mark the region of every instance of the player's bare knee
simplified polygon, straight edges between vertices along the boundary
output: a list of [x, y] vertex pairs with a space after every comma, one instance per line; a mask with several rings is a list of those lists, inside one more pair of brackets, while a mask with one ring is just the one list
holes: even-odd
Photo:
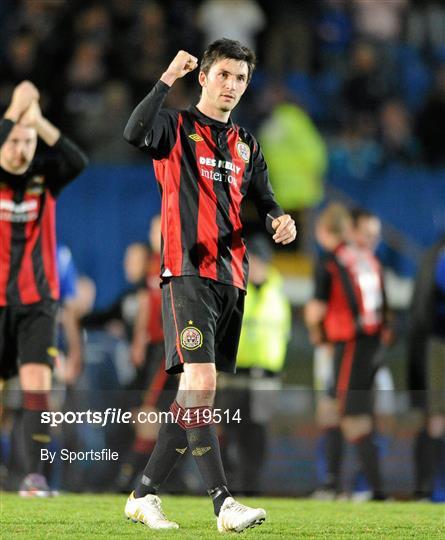
[[317, 405], [316, 413], [316, 417], [318, 425], [322, 428], [326, 428], [335, 427], [339, 425], [340, 419], [338, 408], [338, 404], [336, 400], [329, 397], [321, 397]]
[[184, 367], [184, 371], [186, 378], [186, 387], [187, 391], [204, 391], [215, 392], [216, 388], [216, 374], [215, 365], [210, 363], [205, 363], [203, 364], [189, 364]]
[[342, 419], [341, 423], [341, 427], [343, 434], [345, 438], [348, 442], [353, 442], [371, 433], [372, 429], [372, 418], [367, 415], [358, 415], [356, 416], [346, 416]]
[[185, 382], [185, 396], [179, 399], [189, 407], [193, 407], [203, 405], [212, 406], [214, 402], [216, 387], [216, 372], [214, 364], [206, 363], [202, 364], [188, 364], [184, 366]]
[[49, 366], [44, 364], [37, 364], [29, 363], [21, 366], [19, 370], [20, 383], [23, 391], [49, 391], [51, 388], [51, 370]]

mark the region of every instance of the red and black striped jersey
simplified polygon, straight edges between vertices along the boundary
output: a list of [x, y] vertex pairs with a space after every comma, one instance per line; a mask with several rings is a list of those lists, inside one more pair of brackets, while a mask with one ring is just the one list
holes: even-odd
[[370, 335], [379, 333], [382, 329], [384, 321], [386, 306], [386, 301], [381, 268], [379, 261], [371, 252], [346, 244], [342, 244], [332, 253], [328, 253], [319, 260], [315, 273], [315, 298], [327, 303], [327, 311], [323, 323], [324, 330], [329, 341], [347, 341], [353, 339], [360, 333]]
[[248, 259], [242, 235], [241, 204], [245, 197], [250, 197], [255, 204], [262, 220], [270, 225], [270, 216], [276, 217], [284, 213], [275, 200], [269, 180], [266, 164], [257, 141], [250, 133], [230, 120], [226, 124], [205, 116], [195, 107], [179, 111], [161, 107], [170, 88], [160, 80], [134, 111], [126, 127], [124, 135], [127, 141], [145, 151], [152, 157], [156, 176], [162, 196], [162, 249], [161, 276], [172, 276], [196, 275], [246, 289], [248, 270]]
[[[26, 172], [18, 175], [12, 174], [0, 167], [0, 306], [31, 304], [44, 299], [59, 299], [59, 289], [56, 260], [55, 199], [63, 187], [80, 173], [87, 164], [87, 158], [70, 140], [62, 136], [53, 147], [54, 155], [36, 156]], [[3, 119], [0, 123], [0, 147], [3, 145], [14, 123]]]

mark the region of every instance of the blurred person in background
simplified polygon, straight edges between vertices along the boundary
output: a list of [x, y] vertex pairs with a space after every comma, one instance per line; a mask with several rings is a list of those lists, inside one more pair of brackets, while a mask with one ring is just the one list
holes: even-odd
[[375, 115], [382, 105], [390, 90], [388, 81], [383, 75], [378, 59], [375, 46], [368, 42], [361, 41], [354, 44], [350, 59], [351, 65], [342, 89], [342, 94], [344, 102], [344, 109], [354, 115], [364, 116], [367, 121], [375, 123]]
[[281, 84], [270, 85], [266, 95], [269, 108], [269, 115], [259, 128], [259, 138], [268, 166], [271, 181], [277, 200], [282, 207], [293, 214], [303, 231], [307, 231], [310, 218], [310, 210], [320, 203], [324, 194], [324, 176], [326, 172], [328, 159], [326, 146], [317, 128], [305, 110], [295, 103], [286, 87]]
[[314, 52], [313, 43], [313, 32], [311, 24], [314, 12], [318, 7], [318, 2], [290, 2], [286, 0], [275, 0], [268, 8], [268, 19], [264, 37], [258, 44], [264, 57], [265, 67], [268, 73], [277, 78], [284, 78], [290, 73], [306, 73], [310, 71], [311, 63]]
[[[149, 254], [147, 244], [140, 242], [133, 242], [126, 247], [123, 259], [124, 273], [129, 287], [121, 293], [109, 307], [89, 312], [81, 320], [86, 336], [84, 373], [78, 384], [78, 391], [84, 392], [84, 401], [94, 410], [103, 410], [111, 406], [131, 410], [140, 406], [142, 392], [144, 387], [145, 371], [143, 365], [135, 362], [132, 348], [139, 311], [146, 298], [146, 279], [149, 262]], [[82, 435], [86, 448], [113, 448], [122, 456], [125, 464], [132, 447], [134, 436], [134, 425], [115, 424], [108, 426], [99, 433], [95, 426], [87, 426]], [[117, 483], [122, 484], [125, 477], [129, 483], [132, 479], [126, 475], [121, 475], [122, 470], [102, 464], [93, 480], [90, 470], [85, 467], [74, 478], [70, 475], [70, 483], [77, 489], [119, 489]], [[142, 450], [142, 442], [137, 449]]]
[[256, 50], [256, 36], [264, 27], [266, 23], [265, 16], [261, 7], [255, 0], [204, 0], [199, 7], [197, 11], [197, 22], [200, 29], [204, 36], [204, 44], [205, 46], [219, 38], [223, 35], [230, 39], [236, 40], [244, 44], [254, 51]]
[[70, 59], [66, 66], [63, 82], [63, 98], [64, 120], [70, 130], [86, 144], [89, 151], [95, 146], [95, 130], [90, 130], [97, 117], [97, 110], [103, 108], [104, 90], [108, 75], [108, 70], [105, 57], [106, 51], [104, 44], [91, 38], [83, 38], [76, 42]]
[[83, 349], [81, 328], [76, 308], [77, 286], [78, 275], [71, 251], [66, 245], [58, 244], [56, 253], [60, 290], [60, 309], [59, 318], [61, 327], [59, 334], [59, 357], [63, 354], [62, 365], [62, 378], [66, 384], [71, 385], [77, 380], [82, 368], [82, 359]]
[[126, 281], [131, 286], [126, 290], [107, 308], [93, 311], [82, 318], [82, 325], [89, 329], [107, 328], [118, 337], [125, 339], [130, 344], [133, 339], [134, 326], [139, 306], [146, 287], [146, 276], [149, 256], [147, 245], [138, 241], [128, 245], [125, 251], [123, 263]]
[[427, 98], [423, 108], [418, 112], [416, 120], [416, 133], [420, 142], [423, 160], [430, 166], [435, 167], [443, 167], [445, 164], [445, 159], [444, 142], [442, 128], [445, 122], [445, 66], [439, 66], [435, 73], [435, 81], [434, 86], [430, 94]]
[[[57, 128], [43, 116], [39, 106], [39, 90], [31, 83], [25, 80], [14, 89], [11, 102], [0, 123], [0, 235], [2, 247], [0, 254], [0, 377], [7, 380], [18, 372], [23, 393], [23, 445], [26, 455], [26, 475], [20, 488], [21, 496], [48, 496], [50, 492], [42, 470], [40, 451], [50, 442], [49, 425], [40, 423], [40, 413], [48, 408], [48, 398], [51, 387], [52, 370], [57, 352], [55, 340], [55, 327], [59, 289], [56, 255], [55, 220], [56, 198], [64, 187], [81, 173], [88, 163], [83, 152]], [[36, 153], [38, 137], [49, 147], [46, 152]]]
[[407, 384], [410, 391], [412, 405], [421, 411], [423, 416], [423, 424], [416, 437], [414, 447], [415, 482], [414, 498], [424, 500], [434, 498], [436, 484], [442, 483], [442, 491], [437, 500], [445, 500], [445, 328], [445, 235], [426, 252], [421, 262], [417, 276], [410, 310], [411, 324], [408, 340], [408, 379]]
[[354, 19], [355, 30], [361, 38], [372, 39], [378, 42], [389, 42], [396, 43], [402, 34], [403, 24], [403, 16], [409, 6], [409, 0], [375, 0], [372, 2], [364, 2], [360, 0], [352, 0], [352, 11]]
[[420, 162], [421, 155], [419, 142], [414, 135], [411, 116], [402, 101], [397, 99], [391, 99], [384, 102], [379, 114], [379, 136], [382, 146], [382, 159], [384, 164], [390, 165], [396, 163], [407, 165], [414, 165]]
[[[376, 435], [376, 442], [379, 448], [380, 456], [382, 458], [388, 445], [388, 436], [394, 431], [396, 407], [394, 391], [395, 386], [391, 370], [385, 361], [387, 349], [394, 343], [393, 316], [388, 306], [383, 275], [383, 269], [379, 260], [376, 255], [376, 251], [381, 239], [382, 224], [378, 216], [366, 210], [359, 208], [352, 208], [351, 215], [353, 224], [351, 240], [358, 248], [365, 251], [367, 255], [373, 257], [376, 266], [380, 268], [381, 281], [383, 298], [383, 308], [384, 324], [382, 328], [380, 349], [377, 353], [374, 361], [375, 369], [374, 388], [375, 392], [374, 399], [374, 412]], [[356, 490], [353, 496], [355, 501], [367, 500], [371, 495], [366, 478], [360, 470], [356, 480]]]
[[341, 470], [342, 436], [356, 447], [360, 464], [372, 489], [372, 497], [375, 501], [384, 499], [377, 448], [373, 438], [372, 403], [371, 391], [375, 372], [375, 359], [380, 343], [380, 337], [383, 326], [383, 305], [382, 278], [379, 267], [369, 253], [358, 249], [350, 243], [352, 232], [352, 219], [347, 209], [338, 203], [332, 203], [321, 212], [316, 225], [316, 237], [326, 254], [318, 261], [315, 272], [315, 290], [313, 298], [305, 307], [305, 319], [311, 341], [315, 345], [331, 343], [334, 350], [334, 379], [328, 398], [324, 398], [323, 408], [329, 421], [326, 425], [328, 470], [326, 482], [320, 494], [324, 498], [334, 498], [341, 492]]
[[349, 48], [353, 38], [353, 27], [351, 15], [348, 3], [344, 0], [323, 0], [318, 3], [318, 11], [315, 21], [315, 30], [317, 42], [315, 52], [321, 68], [325, 70], [332, 70], [342, 75], [345, 71]]
[[249, 277], [243, 322], [237, 358], [237, 375], [221, 374], [218, 380], [219, 395], [218, 404], [221, 410], [232, 409], [239, 410], [241, 422], [231, 421], [223, 426], [224, 457], [227, 461], [228, 475], [234, 490], [251, 495], [257, 494], [261, 491], [262, 477], [267, 456], [268, 428], [274, 414], [274, 403], [281, 387], [280, 376], [283, 369], [291, 330], [291, 309], [289, 301], [283, 290], [283, 280], [279, 272], [271, 263], [273, 252], [269, 239], [261, 233], [255, 233], [246, 239], [249, 258]]
[[132, 92], [133, 101], [138, 103], [146, 94], [146, 88], [154, 85], [167, 60], [167, 49], [169, 30], [166, 25], [166, 15], [164, 7], [158, 2], [142, 2], [139, 7], [137, 19], [132, 31], [130, 45], [132, 62], [128, 62], [128, 55], [125, 65], [125, 78]]

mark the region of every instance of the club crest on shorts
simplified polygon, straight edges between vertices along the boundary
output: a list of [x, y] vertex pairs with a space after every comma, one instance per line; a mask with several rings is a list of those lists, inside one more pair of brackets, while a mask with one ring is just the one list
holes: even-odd
[[[202, 346], [203, 341], [203, 337], [202, 333], [199, 329], [194, 326], [187, 326], [182, 331], [180, 335], [180, 339], [181, 347], [188, 350], [194, 350]], [[193, 324], [193, 321], [189, 321], [189, 325]]]
[[238, 141], [236, 145], [237, 152], [239, 156], [245, 163], [249, 162], [250, 156], [250, 149], [248, 145], [242, 141]]

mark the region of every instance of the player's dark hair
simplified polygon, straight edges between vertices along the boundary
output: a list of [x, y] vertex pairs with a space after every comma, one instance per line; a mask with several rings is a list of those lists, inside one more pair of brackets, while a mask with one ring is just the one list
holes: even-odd
[[255, 53], [247, 47], [242, 45], [239, 41], [231, 40], [232, 39], [223, 38], [213, 42], [208, 46], [203, 55], [199, 69], [207, 75], [212, 65], [222, 59], [232, 59], [246, 62], [248, 67], [248, 78], [247, 82], [249, 82], [255, 67], [256, 61]]
[[350, 212], [354, 228], [355, 227], [356, 227], [361, 219], [372, 219], [370, 218], [380, 219], [375, 214], [365, 209], [358, 207], [354, 207]]

